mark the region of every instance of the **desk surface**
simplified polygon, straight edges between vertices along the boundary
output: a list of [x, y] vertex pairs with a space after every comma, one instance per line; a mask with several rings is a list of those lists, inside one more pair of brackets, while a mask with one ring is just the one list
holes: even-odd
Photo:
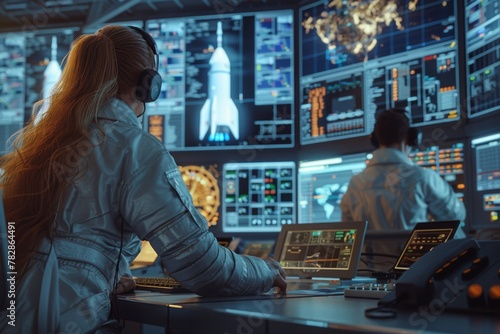
[[120, 315], [123, 319], [166, 327], [170, 332], [181, 333], [206, 333], [208, 328], [210, 333], [303, 333], [314, 334], [338, 332], [364, 333], [368, 332], [391, 333], [412, 333], [424, 331], [428, 333], [500, 333], [500, 319], [496, 316], [463, 314], [437, 311], [432, 312], [397, 310], [396, 317], [388, 319], [372, 319], [365, 316], [364, 311], [377, 305], [377, 300], [346, 298], [342, 295], [327, 294], [311, 295], [289, 295], [284, 298], [277, 298], [271, 295], [236, 297], [200, 297], [194, 294], [166, 294], [138, 291], [134, 294], [121, 296], [118, 304]]

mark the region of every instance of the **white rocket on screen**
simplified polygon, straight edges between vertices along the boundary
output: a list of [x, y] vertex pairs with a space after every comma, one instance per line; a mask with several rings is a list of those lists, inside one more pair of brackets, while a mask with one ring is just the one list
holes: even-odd
[[58, 81], [62, 73], [61, 67], [57, 60], [57, 37], [52, 35], [51, 52], [51, 59], [44, 72], [43, 97], [45, 99], [49, 98], [52, 94], [52, 90], [55, 85]]
[[222, 24], [219, 20], [217, 24], [217, 47], [213, 53], [209, 61], [210, 67], [208, 74], [208, 98], [205, 102], [201, 110], [200, 119], [200, 128], [199, 139], [202, 140], [206, 135], [209, 130], [210, 132], [208, 139], [210, 141], [218, 142], [231, 140], [226, 128], [228, 128], [233, 135], [235, 139], [239, 139], [238, 110], [230, 96], [231, 87], [230, 84], [230, 61], [225, 51], [222, 46]]
[[61, 67], [57, 60], [57, 37], [52, 35], [51, 50], [51, 59], [44, 72], [43, 91], [42, 90], [43, 99], [43, 103], [40, 110], [36, 113], [36, 122], [42, 117], [47, 110], [50, 102], [50, 97], [52, 94], [52, 90], [58, 81], [62, 73]]

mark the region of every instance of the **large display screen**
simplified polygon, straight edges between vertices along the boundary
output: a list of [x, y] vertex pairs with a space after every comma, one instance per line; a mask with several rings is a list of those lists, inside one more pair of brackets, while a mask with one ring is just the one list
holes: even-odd
[[410, 159], [422, 167], [431, 169], [439, 173], [443, 179], [447, 181], [453, 188], [457, 197], [462, 201], [464, 201], [464, 197], [466, 185], [465, 175], [466, 171], [465, 148], [464, 140], [456, 140], [452, 141], [448, 141], [429, 146], [424, 149], [414, 150], [409, 155]]
[[206, 219], [209, 227], [217, 225], [220, 219], [219, 213], [221, 197], [219, 183], [219, 179], [220, 177], [217, 164], [203, 165], [197, 164], [178, 165], [183, 180], [187, 187], [191, 195], [194, 205]]
[[468, 96], [467, 103], [468, 117], [473, 118], [477, 116], [500, 111], [500, 4], [498, 0], [467, 0], [465, 12], [466, 21], [466, 34], [467, 88]]
[[228, 163], [223, 165], [222, 210], [222, 224], [223, 232], [280, 232], [282, 225], [296, 224], [296, 207], [295, 162], [283, 162]]
[[456, 13], [454, 1], [379, 1], [362, 3], [350, 1], [323, 1], [301, 8], [299, 12], [300, 26], [300, 136], [302, 144], [307, 144], [367, 135], [374, 129], [375, 112], [393, 108], [405, 108], [409, 113], [412, 125], [426, 125], [459, 119], [458, 55], [457, 44]]
[[473, 151], [475, 166], [474, 178], [475, 178], [474, 200], [473, 207], [474, 219], [471, 223], [471, 228], [479, 228], [495, 226], [499, 226], [500, 222], [500, 132], [482, 137], [478, 137], [471, 140], [471, 146]]
[[65, 28], [67, 29], [46, 30], [42, 30], [26, 33], [26, 76], [30, 79], [26, 80], [25, 105], [25, 114], [27, 119], [32, 116], [33, 105], [38, 101], [45, 99], [45, 105], [36, 110], [40, 118], [48, 106], [50, 96], [53, 88], [60, 78], [64, 64], [63, 60], [68, 53], [72, 43], [76, 37], [77, 28]]
[[298, 172], [298, 223], [341, 222], [341, 217], [340, 202], [347, 189], [350, 180], [352, 176], [359, 173], [364, 170], [370, 154], [360, 154], [348, 155], [324, 160], [306, 161], [300, 162]]
[[25, 36], [21, 34], [0, 34], [0, 155], [12, 150], [8, 140], [15, 132], [22, 128], [24, 121], [25, 58]]
[[146, 29], [156, 40], [160, 54], [160, 73], [163, 79], [161, 95], [157, 102], [148, 105], [145, 115], [145, 130], [155, 129], [153, 134], [172, 151], [183, 150], [238, 149], [294, 147], [294, 128], [293, 115], [294, 95], [293, 10], [236, 14], [146, 21]]

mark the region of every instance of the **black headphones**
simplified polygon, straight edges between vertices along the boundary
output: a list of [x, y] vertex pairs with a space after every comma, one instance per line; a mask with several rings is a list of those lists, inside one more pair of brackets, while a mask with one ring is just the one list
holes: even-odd
[[[415, 127], [409, 127], [407, 134], [407, 144], [411, 147], [416, 148], [420, 146], [421, 144], [422, 138], [422, 134], [419, 128]], [[370, 141], [372, 145], [376, 148], [379, 148], [380, 146], [378, 139], [376, 136], [374, 130], [370, 135]], [[400, 113], [405, 117], [407, 118], [405, 109], [401, 109], [393, 108], [395, 109], [390, 109], [382, 112], [387, 112], [391, 111]]]
[[145, 69], [141, 74], [137, 86], [136, 92], [136, 96], [138, 100], [144, 103], [152, 102], [158, 99], [161, 91], [162, 79], [160, 74], [156, 70], [158, 67], [159, 59], [159, 55], [156, 44], [152, 36], [142, 29], [138, 27], [132, 26], [128, 26], [133, 30], [139, 33], [153, 52], [155, 56], [155, 70], [151, 69]]

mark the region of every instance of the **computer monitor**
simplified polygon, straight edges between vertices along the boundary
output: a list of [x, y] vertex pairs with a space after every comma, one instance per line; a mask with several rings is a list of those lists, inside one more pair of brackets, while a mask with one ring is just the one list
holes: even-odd
[[343, 222], [287, 225], [283, 226], [277, 241], [274, 258], [279, 261], [288, 276], [297, 276], [301, 278], [327, 277], [331, 278], [350, 279], [355, 277], [368, 222]]
[[359, 154], [347, 155], [335, 157], [328, 159], [305, 161], [299, 162], [298, 175], [298, 223], [316, 223], [330, 221], [330, 222], [341, 221], [341, 217], [340, 202], [347, 189], [350, 180], [352, 176], [362, 171], [366, 168], [366, 164], [371, 154], [361, 153]]
[[151, 266], [155, 263], [158, 258], [158, 255], [151, 245], [148, 241], [143, 240], [142, 242], [141, 240], [141, 249], [138, 255], [135, 257], [130, 266], [130, 269], [137, 269], [145, 267]]
[[480, 1], [466, 0], [465, 5], [466, 31], [465, 46], [467, 85], [467, 113], [469, 118], [474, 118], [480, 116], [489, 114], [500, 111], [500, 7], [497, 0], [490, 0]]
[[405, 246], [394, 266], [393, 271], [397, 273], [401, 273], [406, 271], [417, 261], [424, 255], [430, 251], [436, 246], [453, 238], [460, 224], [460, 221], [453, 221], [425, 222], [416, 224], [410, 236], [407, 241]]
[[282, 225], [296, 224], [296, 204], [295, 163], [291, 161], [266, 161], [264, 162], [240, 163], [227, 163], [223, 165], [222, 178], [222, 228], [224, 233], [254, 232], [263, 233], [280, 232]]
[[402, 1], [379, 2], [375, 11], [370, 5], [351, 2], [327, 2], [323, 1], [300, 7], [299, 12], [300, 120], [300, 144], [309, 144], [368, 135], [372, 132], [375, 120], [375, 112], [393, 108], [407, 109], [412, 126], [428, 125], [459, 120], [459, 86], [456, 7], [455, 1], [442, 1], [435, 0], [426, 2]]
[[244, 242], [242, 249], [240, 254], [249, 255], [250, 255], [263, 258], [270, 256], [271, 251], [272, 251], [275, 241], [273, 240], [258, 240], [256, 241], [252, 241]]
[[[390, 258], [394, 258], [399, 256], [404, 248], [404, 247], [412, 232], [411, 230], [371, 230], [369, 229], [366, 234], [363, 249], [363, 255], [378, 260], [378, 257]], [[394, 265], [394, 261], [392, 261], [391, 266]], [[371, 265], [371, 263], [367, 263], [367, 265]]]
[[388, 272], [398, 275], [409, 269], [412, 264], [437, 245], [453, 238], [460, 225], [460, 221], [457, 220], [453, 221], [444, 221], [418, 222], [412, 230], [369, 230], [366, 235], [361, 260], [369, 270]]
[[468, 165], [465, 156], [465, 139], [455, 139], [441, 142], [435, 142], [431, 145], [414, 150], [410, 153], [409, 158], [418, 165], [422, 167], [431, 169], [439, 173], [452, 187], [457, 197], [463, 202], [465, 202], [466, 186], [466, 173]]
[[471, 142], [472, 153], [474, 165], [474, 170], [473, 205], [472, 217], [470, 220], [470, 229], [476, 229], [500, 226], [500, 136], [500, 132], [496, 132], [484, 136], [473, 138]]
[[[30, 79], [26, 81], [25, 108], [26, 121], [32, 116], [33, 105], [42, 99], [48, 99], [52, 94], [52, 89], [59, 80], [61, 76], [64, 65], [63, 60], [68, 53], [74, 40], [77, 36], [78, 28], [63, 28], [43, 30], [37, 30], [33, 32], [26, 33], [26, 76]], [[43, 113], [48, 104], [44, 107], [39, 112]]]
[[294, 77], [293, 10], [281, 10], [246, 13], [232, 13], [208, 16], [146, 20], [146, 29], [156, 40], [160, 54], [160, 64], [159, 71], [163, 79], [161, 94], [157, 101], [148, 105], [145, 115], [144, 128], [148, 131], [154, 130], [156, 136], [172, 151], [271, 148], [294, 147]]
[[0, 132], [0, 155], [12, 151], [12, 148], [8, 140], [15, 132], [21, 129], [24, 123], [24, 101], [25, 79], [25, 48], [26, 42], [24, 34], [16, 33], [11, 33], [7, 34], [0, 34]]
[[209, 227], [217, 225], [220, 220], [221, 192], [219, 183], [220, 175], [218, 163], [207, 164], [197, 163], [195, 164], [182, 164], [178, 166], [183, 180], [187, 187], [191, 195], [194, 205], [206, 219]]

